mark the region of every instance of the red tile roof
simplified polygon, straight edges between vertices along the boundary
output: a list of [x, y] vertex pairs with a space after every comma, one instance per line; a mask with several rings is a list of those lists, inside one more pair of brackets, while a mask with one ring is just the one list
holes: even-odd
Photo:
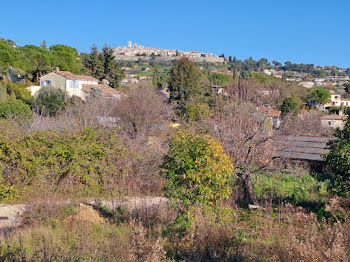
[[125, 95], [123, 94], [119, 91], [108, 86], [103, 84], [94, 84], [96, 85], [90, 84], [83, 84], [82, 87], [82, 91], [87, 92], [85, 93], [90, 93], [92, 87], [97, 87], [101, 89], [104, 96], [106, 97], [113, 98], [113, 97], [118, 98], [121, 96]]
[[270, 117], [280, 117], [281, 113], [280, 111], [270, 108], [266, 107], [257, 107], [257, 111], [266, 115]]
[[97, 81], [98, 83], [98, 79], [95, 78], [91, 76], [80, 75], [76, 75], [68, 71], [53, 71], [57, 74], [61, 76], [67, 78], [65, 79], [76, 80], [93, 81]]
[[333, 115], [329, 115], [323, 116], [320, 118], [323, 120], [343, 120], [347, 119], [347, 115], [341, 115], [331, 114]]

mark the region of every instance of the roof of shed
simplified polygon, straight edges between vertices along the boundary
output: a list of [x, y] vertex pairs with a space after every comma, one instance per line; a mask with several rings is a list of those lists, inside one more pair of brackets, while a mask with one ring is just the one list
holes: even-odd
[[275, 145], [276, 149], [275, 153], [275, 157], [288, 158], [293, 159], [313, 161], [325, 161], [323, 155], [329, 152], [329, 148], [328, 143], [335, 138], [323, 137], [296, 136], [282, 136], [275, 139]]

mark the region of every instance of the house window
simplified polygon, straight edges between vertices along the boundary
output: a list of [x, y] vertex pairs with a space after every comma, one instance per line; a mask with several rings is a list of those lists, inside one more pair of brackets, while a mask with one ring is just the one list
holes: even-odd
[[330, 121], [328, 121], [328, 125], [331, 126], [332, 124], [332, 122]]
[[72, 88], [79, 88], [79, 81], [77, 80], [70, 80], [69, 83], [69, 87]]
[[41, 86], [50, 86], [51, 88], [52, 84], [52, 81], [50, 80], [45, 80], [41, 81]]

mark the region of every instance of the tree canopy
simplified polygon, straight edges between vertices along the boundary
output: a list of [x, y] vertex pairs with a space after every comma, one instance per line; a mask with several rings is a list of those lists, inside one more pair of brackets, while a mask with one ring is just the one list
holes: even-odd
[[343, 129], [342, 130], [338, 129], [335, 131], [334, 136], [337, 138], [329, 143], [330, 150], [326, 157], [327, 164], [331, 167], [333, 175], [332, 177], [336, 191], [341, 194], [349, 193], [350, 189], [350, 118], [348, 118]]
[[170, 101], [175, 102], [178, 106], [179, 110], [184, 113], [190, 101], [192, 101], [195, 97], [203, 92], [203, 88], [200, 84], [201, 73], [199, 68], [195, 64], [187, 58], [184, 58], [177, 61], [170, 71], [168, 82], [168, 86], [170, 93]]
[[329, 102], [330, 102], [331, 97], [330, 93], [327, 89], [321, 88], [316, 88], [309, 93], [308, 98], [313, 100], [321, 104], [323, 104]]
[[284, 116], [285, 115], [297, 109], [298, 109], [299, 105], [300, 105], [300, 101], [299, 99], [296, 95], [292, 95], [292, 96], [286, 98], [283, 102], [281, 106], [281, 112]]

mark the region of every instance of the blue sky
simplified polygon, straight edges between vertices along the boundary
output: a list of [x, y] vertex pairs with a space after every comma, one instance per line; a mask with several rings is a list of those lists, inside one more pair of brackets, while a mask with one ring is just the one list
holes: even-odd
[[289, 61], [297, 63], [312, 63], [316, 65], [335, 65], [343, 67], [350, 67], [350, 0], [303, 0], [240, 0], [195, 0], [159, 1], [155, 0], [143, 1], [136, 0], [128, 1], [56, 0], [52, 1], [26, 0], [2, 1], [0, 12], [0, 37], [14, 40], [18, 45], [33, 44], [38, 45], [45, 39], [49, 45], [57, 43], [70, 45], [82, 52], [89, 51], [93, 42], [100, 48], [106, 43], [112, 47], [126, 45], [128, 40], [147, 46], [183, 50], [194, 50], [235, 56], [240, 59], [245, 59], [251, 56], [255, 59], [265, 58], [282, 62]]

